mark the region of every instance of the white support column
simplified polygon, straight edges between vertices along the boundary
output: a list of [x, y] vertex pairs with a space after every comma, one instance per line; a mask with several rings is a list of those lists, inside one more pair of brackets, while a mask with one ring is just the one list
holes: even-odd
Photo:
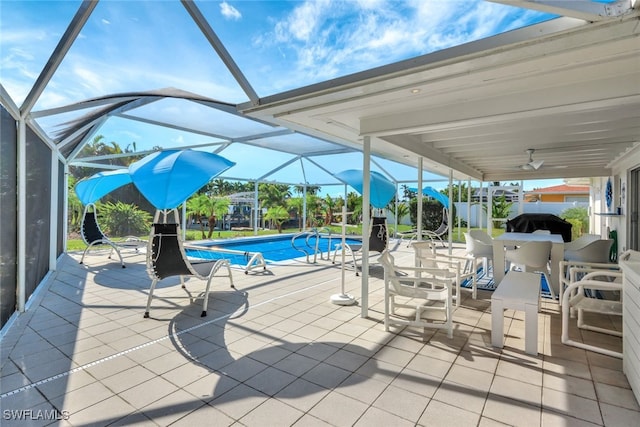
[[[458, 215], [457, 220], [458, 233], [457, 238], [459, 242], [461, 239], [461, 215]], [[461, 184], [461, 180], [458, 180], [458, 205], [461, 206], [462, 191]]]
[[303, 187], [303, 223], [302, 230], [306, 229], [307, 219], [307, 189], [306, 182]]
[[490, 184], [487, 188], [488, 192], [487, 193], [487, 232], [491, 237], [492, 233], [492, 229], [493, 227], [492, 220], [492, 209], [493, 203], [492, 199], [493, 195], [493, 188]]
[[452, 188], [453, 182], [453, 169], [449, 169], [449, 184], [448, 191], [449, 203], [447, 217], [447, 221], [449, 225], [448, 228], [448, 251], [450, 255], [452, 252], [452, 241], [453, 233], [452, 229], [453, 223], [453, 186]]
[[63, 251], [66, 252], [67, 245], [68, 241], [68, 232], [69, 214], [68, 210], [69, 202], [68, 180], [69, 174], [69, 168], [67, 163], [65, 161], [64, 166], [64, 189], [63, 196], [64, 200], [63, 219], [63, 231]]
[[423, 202], [423, 195], [422, 191], [423, 183], [423, 157], [418, 157], [418, 177], [417, 212], [416, 218], [417, 238], [418, 242], [422, 240], [422, 224]]
[[50, 204], [50, 221], [49, 256], [49, 271], [56, 271], [57, 257], [57, 249], [58, 215], [58, 203], [59, 197], [58, 193], [59, 177], [59, 163], [57, 153], [54, 151], [51, 152], [51, 163]]
[[398, 193], [399, 187], [398, 189], [398, 184], [396, 181], [395, 188], [395, 199], [394, 197], [395, 203], [395, 210], [394, 214], [395, 220], [394, 237], [398, 236], [397, 235], [399, 224], [398, 212], [398, 208], [399, 200]]
[[259, 212], [258, 191], [258, 182], [256, 181], [254, 185], [254, 223], [253, 227], [254, 235], [258, 235]]
[[524, 210], [524, 181], [522, 180], [521, 179], [520, 184], [518, 190], [518, 200], [519, 198], [518, 213], [519, 215], [523, 214]]
[[480, 208], [478, 211], [479, 216], [480, 214], [480, 219], [478, 223], [481, 229], [482, 228], [484, 216], [483, 218], [483, 211], [482, 207], [484, 202], [485, 204], [483, 197], [484, 183], [482, 180], [479, 185], [479, 194], [480, 200], [479, 204]]
[[468, 219], [467, 224], [467, 232], [469, 232], [471, 227], [471, 179], [469, 178], [467, 182], [468, 186], [467, 191], [467, 217]]
[[17, 200], [18, 209], [17, 226], [17, 304], [17, 308], [19, 312], [25, 312], [26, 294], [26, 280], [25, 276], [26, 272], [26, 126], [25, 121], [22, 117], [18, 122], [17, 155], [17, 163], [18, 167], [17, 174], [17, 185], [18, 189]]
[[370, 218], [370, 147], [371, 145], [369, 136], [365, 136], [363, 143], [363, 204], [362, 211], [363, 215], [362, 232], [362, 238], [363, 244], [361, 286], [361, 317], [365, 318], [368, 317], [368, 290], [369, 268], [369, 242]]

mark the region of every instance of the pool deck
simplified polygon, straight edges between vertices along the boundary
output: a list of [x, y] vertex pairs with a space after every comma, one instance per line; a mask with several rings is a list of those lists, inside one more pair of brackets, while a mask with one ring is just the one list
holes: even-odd
[[[341, 291], [341, 268], [323, 260], [314, 265], [296, 262], [250, 273], [234, 270], [235, 291], [225, 279], [213, 283], [207, 318], [200, 318], [202, 300], [191, 301], [203, 288], [201, 280], [188, 279], [186, 292], [175, 278], [166, 279], [157, 287], [149, 319], [142, 319], [150, 282], [146, 272], [145, 255], [123, 252], [127, 269], [101, 251], [91, 252], [80, 266], [80, 254], [63, 255], [56, 271], [29, 302], [29, 310], [8, 327], [1, 342], [0, 406], [3, 414], [2, 426], [49, 425], [74, 426], [134, 425], [163, 426], [483, 426], [637, 426], [640, 410], [623, 373], [621, 360], [560, 344], [560, 312], [557, 303], [544, 299], [539, 317], [539, 355], [531, 356], [524, 353], [524, 313], [506, 310], [505, 348], [491, 347], [490, 291], [479, 291], [477, 301], [464, 291], [462, 305], [455, 310], [453, 340], [444, 333], [409, 327], [383, 331], [383, 269], [371, 258], [368, 317], [363, 318], [360, 305], [340, 306], [330, 303], [330, 296]], [[583, 337], [620, 351], [621, 339], [606, 335], [582, 332]], [[361, 278], [347, 270], [344, 289], [361, 301]], [[397, 264], [413, 265], [413, 251], [404, 244], [393, 246]], [[54, 411], [63, 420], [42, 419]], [[42, 418], [33, 420], [39, 410]], [[30, 422], [17, 419], [30, 416]]]

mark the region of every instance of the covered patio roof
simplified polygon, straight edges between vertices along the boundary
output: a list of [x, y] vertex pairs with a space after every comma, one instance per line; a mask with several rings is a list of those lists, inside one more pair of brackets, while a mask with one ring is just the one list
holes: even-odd
[[[374, 161], [372, 167], [396, 182], [415, 182], [418, 158], [425, 158], [423, 181], [445, 180], [452, 169], [454, 178], [486, 181], [543, 179], [609, 175], [611, 164], [639, 142], [640, 131], [640, 64], [638, 14], [633, 1], [584, 2], [502, 1], [497, 2], [542, 12], [538, 23], [400, 61], [261, 97], [247, 76], [255, 73], [241, 66], [243, 56], [234, 57], [231, 39], [216, 34], [213, 13], [206, 3], [181, 2], [192, 23], [208, 45], [207, 61], [212, 61], [228, 88], [224, 101], [187, 90], [170, 88], [106, 94], [64, 105], [51, 105], [51, 93], [65, 71], [65, 58], [73, 54], [86, 25], [94, 24], [97, 2], [83, 1], [19, 108], [3, 85], [0, 96], [15, 114], [25, 117], [70, 165], [99, 166], [103, 158], [78, 158], [81, 146], [99, 134], [113, 134], [114, 130], [154, 128], [163, 135], [152, 149], [187, 147], [210, 150], [238, 163], [219, 178], [315, 185], [342, 184], [333, 174], [362, 161], [362, 143], [369, 137]], [[538, 170], [524, 170], [519, 167], [528, 163], [527, 149], [534, 149], [533, 159], [544, 163]], [[141, 148], [136, 154], [150, 152], [149, 142]], [[186, 132], [196, 138], [181, 138]]]

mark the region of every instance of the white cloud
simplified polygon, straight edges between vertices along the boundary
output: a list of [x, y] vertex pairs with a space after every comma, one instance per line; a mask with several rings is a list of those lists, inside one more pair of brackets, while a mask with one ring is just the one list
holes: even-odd
[[228, 3], [223, 1], [220, 5], [220, 9], [221, 13], [225, 18], [233, 20], [238, 20], [242, 18], [242, 16], [240, 12], [235, 8]]
[[101, 18], [101, 22], [106, 25], [110, 25], [112, 23], [108, 20], [103, 18], [102, 20]]
[[483, 38], [513, 28], [518, 28], [530, 20], [513, 13], [516, 9], [477, 0], [408, 0], [403, 2], [375, 0], [336, 1], [328, 0], [309, 0], [297, 4], [288, 14], [272, 25], [273, 34], [255, 38], [256, 44], [262, 46], [272, 44], [281, 57], [286, 59], [289, 71], [278, 76], [279, 81], [270, 80], [277, 87], [286, 87], [294, 74], [299, 85], [320, 81], [421, 55]]

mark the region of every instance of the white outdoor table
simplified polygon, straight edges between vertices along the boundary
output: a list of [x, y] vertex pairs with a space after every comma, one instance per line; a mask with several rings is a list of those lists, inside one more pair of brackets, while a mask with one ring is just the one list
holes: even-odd
[[559, 263], [564, 259], [564, 241], [561, 235], [557, 234], [542, 234], [515, 232], [507, 232], [493, 239], [493, 258], [494, 266], [493, 270], [494, 280], [497, 286], [501, 282], [505, 275], [505, 246], [519, 246], [531, 241], [552, 241], [551, 258], [550, 286], [552, 286], [557, 296], [560, 288], [559, 279]]
[[491, 323], [492, 327], [491, 338], [493, 347], [503, 348], [504, 338], [504, 309], [511, 309], [525, 312], [525, 353], [537, 356], [538, 338], [538, 314], [540, 301], [539, 294], [540, 278], [539, 274], [533, 273], [509, 271], [491, 297]]

